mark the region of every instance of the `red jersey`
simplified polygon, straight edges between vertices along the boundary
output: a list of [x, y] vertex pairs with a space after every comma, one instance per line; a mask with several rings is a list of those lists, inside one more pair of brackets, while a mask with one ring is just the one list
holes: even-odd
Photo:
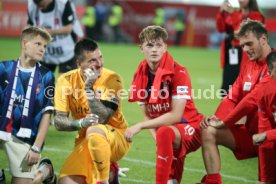
[[259, 109], [258, 113], [259, 119], [259, 133], [267, 131], [267, 140], [270, 141], [276, 140], [276, 81], [272, 79], [264, 85], [263, 86], [261, 90], [259, 90], [261, 95], [259, 102]]
[[[171, 104], [172, 100], [182, 99], [186, 99], [187, 101], [184, 112], [183, 113], [181, 122], [184, 123], [195, 123], [195, 122], [199, 123], [203, 117], [203, 115], [199, 113], [198, 113], [191, 95], [192, 94], [192, 90], [190, 78], [188, 72], [186, 68], [176, 63], [174, 65], [174, 74], [171, 81], [166, 81], [161, 83], [160, 93], [162, 98], [158, 98], [158, 101], [155, 103], [149, 103], [149, 99], [148, 99], [144, 102], [139, 102], [146, 105], [146, 112], [149, 117], [151, 118], [155, 118], [164, 114], [170, 111], [171, 111]], [[150, 80], [150, 74], [149, 77], [149, 84], [151, 87]]]
[[220, 104], [215, 114], [219, 118], [224, 121], [224, 122], [229, 128], [236, 123], [239, 119], [245, 115], [248, 115], [247, 118], [246, 126], [251, 133], [256, 133], [258, 129], [258, 121], [255, 120], [257, 113], [257, 108], [249, 111], [243, 110], [244, 106], [250, 104], [254, 107], [257, 107], [256, 95], [255, 95], [258, 88], [270, 78], [265, 60], [266, 58], [261, 61], [255, 62], [257, 61], [250, 61], [247, 55], [246, 58], [244, 57], [246, 63], [240, 73], [238, 77], [227, 95]]
[[[258, 11], [250, 11], [248, 15], [244, 15], [240, 10], [237, 10], [230, 14], [226, 12], [219, 12], [216, 16], [216, 25], [218, 32], [225, 33], [229, 36], [233, 35], [232, 36], [232, 43], [231, 41], [232, 46], [239, 46], [239, 41], [235, 39], [234, 38], [233, 34], [235, 33], [233, 32], [238, 30], [241, 23], [243, 21], [247, 19], [257, 20], [263, 23], [265, 22], [265, 19], [263, 15]], [[221, 49], [221, 66], [224, 67], [225, 58], [225, 42], [222, 42]]]
[[247, 19], [248, 18], [253, 20], [257, 20], [263, 23], [264, 23], [265, 20], [263, 15], [258, 11], [250, 11], [248, 15], [244, 15], [240, 10], [237, 10], [230, 14], [225, 12], [219, 12], [216, 16], [216, 23], [217, 29], [219, 32], [232, 33], [237, 30], [238, 30], [240, 25], [242, 21]]

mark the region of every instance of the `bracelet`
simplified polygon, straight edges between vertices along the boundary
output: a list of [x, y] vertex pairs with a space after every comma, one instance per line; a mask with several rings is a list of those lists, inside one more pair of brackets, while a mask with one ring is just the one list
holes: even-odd
[[80, 129], [84, 127], [82, 127], [83, 118], [78, 121], [78, 126]]
[[41, 149], [38, 147], [34, 145], [31, 147], [31, 152], [32, 150], [35, 154], [36, 153], [40, 154], [41, 153]]

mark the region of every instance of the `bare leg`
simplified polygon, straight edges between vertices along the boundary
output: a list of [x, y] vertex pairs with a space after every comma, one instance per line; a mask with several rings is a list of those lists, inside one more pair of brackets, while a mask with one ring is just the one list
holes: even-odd
[[85, 184], [86, 182], [85, 183], [85, 178], [81, 176], [66, 176], [61, 178], [60, 178], [58, 183], [61, 184]]
[[24, 178], [12, 177], [12, 179], [11, 183], [14, 184], [20, 184], [24, 183], [25, 184], [32, 184], [32, 179], [30, 178]]
[[234, 138], [231, 132], [228, 128], [225, 128], [217, 129], [209, 126], [207, 129], [203, 129], [201, 137], [202, 137], [202, 153], [207, 174], [212, 174], [219, 173], [220, 169], [220, 156], [218, 148], [218, 145], [222, 145], [232, 150], [234, 150], [236, 146]]

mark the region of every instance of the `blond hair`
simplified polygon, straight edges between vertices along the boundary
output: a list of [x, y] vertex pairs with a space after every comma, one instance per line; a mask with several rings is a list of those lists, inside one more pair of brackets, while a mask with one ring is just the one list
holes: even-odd
[[146, 41], [162, 39], [165, 43], [166, 42], [168, 38], [168, 34], [166, 30], [162, 27], [161, 26], [151, 25], [146, 27], [140, 32], [139, 36], [140, 42], [141, 44], [145, 42]]
[[30, 40], [39, 35], [40, 36], [48, 43], [51, 42], [52, 38], [52, 37], [49, 32], [45, 29], [40, 27], [32, 26], [26, 26], [23, 30], [21, 36], [21, 40], [26, 39], [26, 40]]

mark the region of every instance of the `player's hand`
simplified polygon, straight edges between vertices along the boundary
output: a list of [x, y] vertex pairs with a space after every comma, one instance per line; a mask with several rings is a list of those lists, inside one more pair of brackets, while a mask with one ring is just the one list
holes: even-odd
[[40, 156], [40, 154], [38, 153], [36, 153], [31, 150], [30, 149], [25, 158], [29, 166], [31, 166], [37, 164], [39, 160]]
[[267, 135], [266, 136], [266, 132], [262, 132], [264, 133], [254, 134], [252, 137], [254, 146], [255, 145], [259, 145], [263, 143], [266, 139]]
[[121, 177], [125, 177], [128, 175], [126, 175], [129, 170], [129, 168], [119, 168], [118, 175]]
[[227, 0], [225, 1], [224, 1], [220, 8], [220, 12], [223, 12], [224, 11], [231, 14], [232, 12], [233, 14], [234, 9], [232, 5], [228, 2], [228, 0]]
[[209, 121], [210, 125], [211, 126], [215, 128], [224, 128], [225, 126], [225, 125], [223, 121], [217, 118], [216, 119], [212, 119]]
[[125, 133], [125, 137], [128, 142], [132, 142], [132, 140], [133, 136], [140, 132], [142, 129], [141, 124], [139, 123], [137, 124], [136, 124], [128, 128]]
[[79, 121], [81, 121], [80, 124], [81, 128], [89, 127], [89, 126], [93, 125], [98, 124], [99, 118], [99, 116], [95, 114], [90, 114], [86, 115], [82, 120]]
[[204, 117], [200, 123], [200, 127], [201, 129], [205, 129], [210, 125], [209, 122], [209, 117]]
[[204, 117], [202, 121], [200, 123], [200, 128], [203, 129], [208, 128], [206, 127], [210, 126], [210, 121], [213, 120], [217, 120], [218, 118], [214, 115], [210, 116], [208, 116]]
[[98, 73], [97, 75], [92, 69], [88, 68], [84, 70], [84, 75], [86, 76], [85, 83], [85, 87], [88, 87], [89, 88], [93, 86], [98, 77]]

